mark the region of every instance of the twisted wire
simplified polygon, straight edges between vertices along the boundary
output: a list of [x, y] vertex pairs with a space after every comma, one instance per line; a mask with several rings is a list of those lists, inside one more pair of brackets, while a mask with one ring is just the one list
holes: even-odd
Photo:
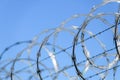
[[[109, 1], [104, 1], [104, 2], [93, 7], [88, 14], [80, 14], [74, 15], [63, 22], [62, 21], [61, 25], [56, 28], [48, 29], [35, 36], [32, 40], [24, 41], [17, 42], [5, 48], [1, 54], [0, 55], [0, 79], [3, 80], [23, 80], [22, 75], [26, 75], [26, 79], [31, 80], [46, 80], [44, 79], [56, 80], [63, 79], [63, 76], [65, 79], [72, 80], [87, 80], [91, 79], [96, 76], [101, 80], [105, 80], [109, 75], [108, 74], [112, 69], [113, 71], [113, 80], [116, 80], [117, 72], [119, 67], [120, 67], [119, 63], [120, 55], [120, 38], [118, 32], [119, 34], [119, 26], [120, 22], [118, 21], [120, 20], [119, 7], [117, 13], [99, 13], [95, 14], [96, 11], [103, 6], [112, 2], [120, 2], [118, 1], [111, 1], [107, 0]], [[114, 44], [113, 48], [111, 48], [107, 49], [104, 45], [102, 41], [97, 37], [103, 35], [104, 35], [105, 32], [109, 32], [110, 34], [110, 30], [114, 36], [113, 37]], [[88, 27], [90, 22], [94, 20], [98, 20], [108, 27], [94, 34], [93, 33], [92, 31], [86, 29]], [[13, 47], [24, 43], [28, 43], [27, 47], [26, 47], [19, 52], [18, 52], [16, 56], [11, 58], [5, 58], [5, 53]], [[87, 45], [86, 46], [87, 41], [93, 40], [93, 39], [97, 41], [99, 46], [104, 50], [100, 53], [101, 52], [97, 53], [91, 57], [91, 53], [89, 48], [88, 50]], [[78, 26], [70, 26], [69, 28], [65, 27], [66, 24], [73, 20], [81, 17], [85, 17], [85, 18], [82, 23]], [[70, 43], [72, 45], [65, 48], [64, 49], [64, 45], [66, 45], [66, 42], [61, 44], [62, 39], [64, 38], [62, 34], [62, 36], [59, 35], [63, 33], [67, 37], [65, 33], [70, 35], [71, 40]], [[98, 59], [104, 58], [107, 63], [106, 65], [99, 65], [94, 62], [98, 60]], [[115, 17], [115, 21], [116, 22], [111, 25], [109, 21], [104, 17], [109, 16]], [[62, 62], [62, 60], [65, 55], [65, 61], [69, 60], [69, 62], [65, 63], [66, 62]], [[82, 57], [77, 55], [81, 55], [82, 52], [84, 57], [83, 60]], [[77, 74], [72, 74], [69, 70], [72, 71]], [[91, 70], [92, 74], [88, 75]], [[79, 61], [81, 58], [82, 60], [83, 61]], [[87, 37], [85, 36], [88, 35]]]

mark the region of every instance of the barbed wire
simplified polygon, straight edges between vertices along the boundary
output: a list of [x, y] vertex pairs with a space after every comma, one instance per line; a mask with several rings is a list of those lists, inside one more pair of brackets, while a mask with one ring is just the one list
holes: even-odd
[[[119, 2], [119, 0], [114, 1], [110, 0], [107, 0], [102, 3], [95, 6], [94, 6], [88, 14], [80, 14], [74, 15], [63, 22], [62, 21], [61, 25], [56, 28], [48, 29], [42, 32], [35, 36], [32, 40], [24, 41], [17, 42], [11, 45], [4, 49], [2, 53], [0, 55], [0, 64], [1, 62], [0, 69], [0, 80], [46, 80], [44, 79], [53, 80], [59, 80], [63, 79], [74, 80], [87, 80], [92, 79], [92, 78], [97, 76], [99, 80], [104, 80], [108, 77], [109, 77], [108, 73], [113, 69], [113, 73], [110, 75], [113, 75], [113, 80], [116, 80], [117, 71], [120, 66], [119, 62], [120, 56], [120, 50], [119, 46], [120, 46], [119, 26], [120, 22], [119, 23], [120, 17], [119, 9], [118, 7], [118, 12], [114, 13], [113, 12], [105, 13], [95, 13], [98, 9], [112, 2]], [[27, 47], [23, 48], [17, 53], [13, 54], [6, 58], [6, 54], [8, 53], [11, 48], [24, 43], [28, 43]], [[68, 28], [64, 26], [71, 21], [75, 20], [73, 19], [82, 18], [80, 17], [85, 17], [85, 19], [81, 22], [82, 23], [78, 26], [73, 25]], [[94, 30], [89, 29], [90, 25], [89, 25], [94, 20], [99, 21], [103, 24], [100, 28], [103, 28], [99, 30], [99, 28], [94, 32]], [[109, 46], [107, 44], [104, 40], [106, 40], [104, 38], [106, 34], [110, 36], [111, 37], [109, 42], [111, 46]], [[112, 20], [116, 23], [112, 23], [110, 21], [106, 19], [106, 16], [111, 16], [116, 18]], [[93, 46], [97, 45], [101, 47], [95, 47], [93, 51], [90, 44]], [[95, 53], [95, 49], [98, 49], [101, 48], [100, 51], [96, 52]], [[107, 48], [105, 47], [105, 43], [109, 47]], [[66, 36], [68, 39], [63, 40]], [[66, 45], [70, 45], [67, 48]], [[27, 76], [24, 79], [23, 76]], [[100, 63], [96, 61], [99, 61], [100, 58]], [[92, 43], [88, 41], [93, 41]], [[17, 56], [12, 56], [12, 55], [16, 55]], [[107, 26], [107, 28], [105, 27], [103, 26]]]
[[[93, 36], [95, 37], [105, 32], [105, 31], [108, 31], [110, 29], [114, 28], [114, 26], [112, 26], [102, 31], [97, 33], [97, 34], [94, 35], [85, 39], [84, 41], [90, 40], [89, 39], [93, 38]], [[72, 48], [72, 46], [67, 47], [66, 49], [61, 50], [61, 51], [57, 52], [55, 55], [59, 54], [59, 53], [62, 53], [63, 51], [66, 51], [67, 49]], [[49, 58], [52, 56], [47, 57], [43, 59], [41, 61], [47, 60]], [[83, 41], [77, 43], [77, 45], [80, 44], [80, 43], [83, 42]], [[20, 45], [15, 43], [15, 45], [14, 46], [19, 45]], [[113, 48], [109, 50], [112, 50], [116, 48]], [[21, 43], [22, 44], [21, 42], [17, 42], [17, 43]], [[10, 47], [8, 48], [12, 48], [13, 46]], [[3, 51], [3, 52], [6, 52], [6, 51]], [[5, 65], [4, 67], [8, 65]], [[104, 51], [103, 53], [105, 53]], [[86, 62], [84, 61], [84, 62]], [[25, 42], [26, 42], [26, 41]], [[6, 49], [5, 49], [6, 50]], [[7, 50], [8, 51], [8, 50]], [[107, 51], [106, 51], [107, 52]]]

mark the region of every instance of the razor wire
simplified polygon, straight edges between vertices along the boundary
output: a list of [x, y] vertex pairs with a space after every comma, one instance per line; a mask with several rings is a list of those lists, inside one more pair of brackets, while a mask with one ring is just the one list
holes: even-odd
[[[117, 80], [119, 78], [120, 65], [119, 61], [120, 55], [120, 26], [119, 28], [120, 21], [119, 23], [120, 18], [119, 7], [117, 12], [102, 13], [98, 12], [97, 14], [97, 10], [102, 7], [113, 2], [117, 2], [119, 6], [119, 0], [104, 0], [102, 3], [92, 7], [92, 8], [88, 14], [76, 14], [66, 20], [59, 25], [58, 27], [50, 29], [47, 29], [41, 32], [32, 39], [33, 40], [23, 41], [17, 42], [11, 45], [4, 49], [2, 53], [0, 55], [0, 80], [62, 80], [60, 79], [69, 80], [95, 80], [93, 79], [100, 80], [109, 80], [109, 76], [111, 80]], [[12, 53], [9, 51], [15, 48], [20, 47], [19, 50], [15, 49], [15, 52]], [[79, 20], [79, 24], [73, 24], [74, 20]], [[90, 26], [95, 23], [93, 22], [97, 22], [101, 25], [100, 26], [99, 28], [97, 24]], [[112, 19], [108, 19], [112, 17]]]

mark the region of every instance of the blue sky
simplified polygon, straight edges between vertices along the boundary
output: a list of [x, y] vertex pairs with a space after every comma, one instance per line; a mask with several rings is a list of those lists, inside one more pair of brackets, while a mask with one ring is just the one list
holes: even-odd
[[[6, 47], [7, 45], [12, 43], [16, 41], [25, 40], [31, 39], [33, 36], [37, 34], [41, 31], [47, 28], [50, 28], [57, 27], [60, 23], [74, 14], [81, 13], [88, 13], [90, 8], [91, 8], [93, 4], [97, 4], [93, 1], [85, 0], [84, 1], [76, 0], [77, 1], [71, 0], [65, 0], [67, 1], [61, 0], [58, 1], [54, 0], [33, 0], [0, 0], [0, 25], [1, 27], [0, 32], [1, 36], [0, 43], [1, 43], [0, 47]], [[86, 5], [88, 6], [83, 6]]]
[[[2, 50], [15, 42], [19, 41], [30, 40], [36, 35], [40, 32], [44, 30], [49, 28], [53, 28], [58, 27], [61, 23], [62, 22], [68, 18], [75, 14], [87, 14], [91, 10], [92, 6], [98, 4], [102, 2], [102, 0], [0, 0], [0, 52], [4, 51]], [[96, 13], [99, 12], [115, 12], [117, 9], [117, 4], [115, 3], [111, 3], [113, 4], [108, 4], [107, 7], [100, 8]], [[111, 46], [111, 42], [110, 44], [108, 42], [108, 46], [109, 45]], [[93, 24], [97, 25], [97, 22]], [[89, 25], [93, 26], [95, 25], [91, 24]], [[94, 28], [93, 32], [95, 30]], [[75, 23], [78, 24], [80, 23]], [[65, 37], [67, 36], [62, 36]], [[92, 27], [91, 29], [93, 29]], [[109, 37], [108, 35], [107, 37]], [[109, 18], [110, 20], [110, 17]], [[107, 40], [106, 41], [107, 43]]]
[[[0, 48], [1, 46], [5, 47], [10, 43], [20, 40], [25, 40], [30, 39], [35, 35], [41, 31], [47, 28], [51, 28], [56, 27], [63, 21], [71, 16], [75, 14], [82, 13], [88, 13], [93, 5], [100, 3], [102, 1], [94, 0], [75, 0], [77, 1], [71, 0], [58, 0], [60, 1], [52, 0], [32, 0], [0, 0], [0, 25], [1, 27], [0, 32], [1, 36], [0, 43], [1, 43]], [[11, 38], [8, 37], [10, 36]]]

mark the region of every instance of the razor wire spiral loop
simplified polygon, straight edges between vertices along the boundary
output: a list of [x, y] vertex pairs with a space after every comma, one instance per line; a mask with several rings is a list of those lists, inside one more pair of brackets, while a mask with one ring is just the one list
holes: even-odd
[[[119, 62], [120, 56], [120, 27], [119, 28], [120, 20], [120, 16], [119, 9], [118, 7], [118, 12], [114, 13], [113, 12], [109, 13], [94, 13], [95, 11], [109, 3], [114, 2], [120, 2], [119, 0], [104, 0], [104, 2], [98, 5], [94, 6], [88, 14], [78, 14], [74, 15], [66, 20], [59, 26], [56, 28], [48, 29], [42, 32], [35, 36], [32, 40], [17, 42], [4, 49], [4, 50], [0, 55], [0, 64], [1, 62], [0, 71], [0, 80], [23, 80], [22, 76], [26, 74], [26, 79], [24, 80], [34, 80], [32, 79], [39, 80], [60, 80], [60, 77], [70, 80], [90, 80], [95, 77], [99, 80], [105, 80], [109, 75], [108, 73], [113, 70], [112, 74], [113, 78], [112, 80], [116, 80], [117, 75], [118, 73], [117, 72], [120, 66]], [[20, 51], [17, 52], [19, 53], [15, 53], [16, 56], [14, 58], [11, 54], [10, 59], [7, 55], [7, 59], [6, 57], [4, 57], [9, 51], [7, 50], [9, 50], [16, 46], [24, 43], [28, 43], [28, 45]], [[100, 30], [96, 28], [96, 32], [93, 30], [96, 25], [91, 28], [90, 24], [91, 24], [93, 20], [94, 23], [94, 19], [96, 22], [97, 20], [106, 27], [102, 27], [101, 25]], [[74, 20], [80, 18], [81, 20], [81, 17], [85, 17], [85, 19], [79, 22], [82, 22], [78, 25], [80, 26], [75, 26], [74, 24], [68, 25], [70, 27], [66, 27], [68, 23], [69, 23]], [[110, 37], [110, 45], [105, 41], [104, 43], [104, 40], [106, 34], [108, 35], [109, 33]], [[109, 22], [106, 18], [106, 16], [110, 16], [116, 18], [112, 20], [116, 23], [110, 23], [113, 21]], [[103, 61], [103, 64], [99, 63], [99, 61]]]

